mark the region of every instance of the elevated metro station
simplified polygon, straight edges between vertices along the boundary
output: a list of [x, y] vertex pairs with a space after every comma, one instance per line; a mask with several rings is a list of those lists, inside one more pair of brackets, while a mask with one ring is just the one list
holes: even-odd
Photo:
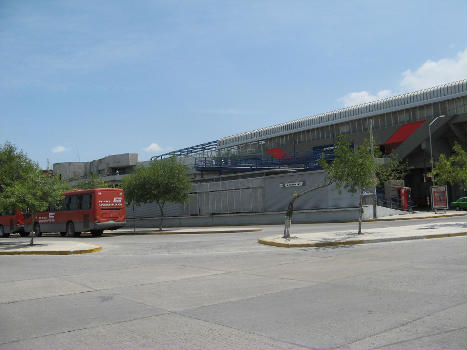
[[[285, 210], [294, 192], [300, 192], [323, 181], [324, 173], [317, 161], [323, 153], [330, 162], [334, 156], [334, 145], [339, 135], [345, 134], [356, 146], [372, 135], [383, 157], [395, 153], [399, 159], [406, 160], [411, 168], [404, 181], [406, 186], [411, 188], [412, 198], [417, 209], [429, 208], [431, 180], [431, 148], [435, 162], [441, 153], [449, 155], [455, 142], [466, 148], [467, 118], [467, 80], [451, 83], [338, 110], [311, 116], [226, 137], [213, 141], [154, 156], [155, 159], [175, 156], [190, 168], [194, 190], [188, 204], [167, 203], [165, 208], [167, 224], [173, 226], [276, 223], [282, 221]], [[358, 217], [358, 195], [346, 192], [339, 192], [333, 185], [301, 198], [296, 203], [295, 222], [338, 221], [350, 220]], [[82, 172], [81, 177], [90, 169], [95, 169], [106, 179], [116, 184], [137, 165], [137, 154], [125, 154], [106, 157], [88, 164], [64, 163], [54, 164], [54, 170], [59, 170], [61, 174]], [[147, 204], [127, 209], [127, 217], [150, 218], [158, 217], [158, 210], [156, 204]], [[449, 187], [449, 199], [464, 195], [464, 189]]]
[[[323, 152], [327, 160], [333, 159], [333, 146], [339, 134], [345, 134], [357, 145], [372, 134], [375, 141], [379, 146], [383, 156], [395, 153], [401, 159], [406, 159], [411, 169], [405, 180], [406, 186], [412, 187], [412, 197], [418, 207], [426, 207], [431, 183], [431, 156], [429, 140], [431, 133], [433, 158], [437, 159], [441, 153], [450, 154], [455, 141], [466, 147], [467, 118], [466, 107], [467, 85], [466, 80], [451, 83], [338, 110], [302, 118], [288, 122], [222, 138], [215, 141], [164, 154], [158, 157], [175, 155], [181, 157], [198, 172], [200, 176], [211, 177], [215, 174], [224, 175], [244, 173], [243, 177], [248, 177], [248, 173], [276, 169], [303, 171], [319, 170], [317, 160]], [[451, 198], [460, 195], [460, 189], [450, 189]]]

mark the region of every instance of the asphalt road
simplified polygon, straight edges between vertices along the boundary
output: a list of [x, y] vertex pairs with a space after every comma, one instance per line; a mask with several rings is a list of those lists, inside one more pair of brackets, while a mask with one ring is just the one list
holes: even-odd
[[[281, 232], [281, 226], [263, 226], [264, 232], [197, 235], [152, 235], [88, 237], [80, 238], [103, 246], [103, 251], [91, 254], [63, 256], [0, 256], [0, 349], [95, 349], [99, 348], [158, 349], [466, 349], [466, 238], [462, 237], [327, 248], [279, 248], [257, 244], [257, 238]], [[407, 225], [433, 222], [465, 222], [465, 217], [454, 218], [364, 223], [364, 227], [390, 226], [401, 231]], [[293, 225], [293, 233], [343, 229], [356, 226], [352, 224]], [[48, 240], [68, 239], [48, 236]]]

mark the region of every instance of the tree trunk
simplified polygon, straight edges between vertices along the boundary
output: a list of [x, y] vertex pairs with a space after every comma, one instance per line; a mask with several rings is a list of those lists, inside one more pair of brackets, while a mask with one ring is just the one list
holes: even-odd
[[157, 202], [157, 203], [159, 207], [161, 216], [160, 217], [159, 227], [159, 231], [162, 231], [162, 226], [164, 214], [163, 209], [164, 203]]
[[34, 224], [36, 216], [36, 213], [32, 213], [31, 216], [32, 227], [30, 228], [32, 228], [31, 233], [32, 233], [31, 235], [30, 246], [33, 246], [34, 244], [34, 237], [36, 233], [34, 228]]
[[358, 234], [362, 234], [361, 229], [362, 224], [363, 208], [363, 191], [364, 190], [360, 189], [360, 193], [359, 210], [359, 221], [358, 230]]
[[295, 200], [299, 197], [297, 196], [298, 197], [294, 197], [289, 203], [288, 208], [286, 213], [284, 231], [283, 238], [287, 239], [290, 238], [290, 229], [293, 213], [293, 209]]
[[300, 197], [318, 189], [329, 186], [332, 182], [330, 182], [323, 184], [319, 184], [319, 185], [313, 188], [307, 190], [299, 194], [295, 193], [293, 198], [292, 199], [289, 203], [288, 208], [286, 213], [284, 231], [283, 238], [287, 239], [290, 238], [290, 230], [292, 219], [294, 207], [294, 202]]
[[133, 212], [133, 223], [134, 233], [136, 233], [136, 222], [135, 209], [135, 205], [134, 202], [132, 206]]

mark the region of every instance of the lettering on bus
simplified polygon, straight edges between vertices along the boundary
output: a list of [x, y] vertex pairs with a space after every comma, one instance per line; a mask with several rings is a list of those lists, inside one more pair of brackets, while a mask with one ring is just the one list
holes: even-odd
[[54, 212], [51, 212], [40, 215], [40, 213], [37, 218], [39, 223], [54, 223], [55, 221], [55, 214]]
[[101, 207], [122, 207], [122, 197], [114, 197], [113, 201], [109, 200], [100, 200], [98, 201], [98, 205]]

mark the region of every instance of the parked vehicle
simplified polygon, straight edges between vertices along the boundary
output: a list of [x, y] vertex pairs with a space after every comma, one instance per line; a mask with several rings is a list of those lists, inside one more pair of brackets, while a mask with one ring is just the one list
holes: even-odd
[[29, 233], [24, 232], [24, 216], [22, 212], [15, 210], [15, 212], [11, 212], [9, 213], [5, 212], [0, 214], [0, 237], [9, 237], [11, 233], [15, 233], [17, 232], [22, 236], [27, 236]]
[[457, 210], [467, 210], [467, 197], [461, 197], [455, 201], [450, 203], [450, 208], [454, 208]]
[[15, 215], [4, 215], [0, 216], [0, 231], [4, 236], [8, 237], [10, 233], [19, 232], [21, 236], [28, 236], [33, 230], [37, 236], [41, 236], [45, 232], [59, 232], [63, 236], [72, 236], [77, 237], [83, 232], [90, 232], [94, 236], [100, 236], [105, 229], [113, 230], [124, 226], [126, 221], [126, 214], [123, 189], [115, 188], [97, 188], [99, 189], [75, 190], [64, 193], [64, 197], [60, 204], [56, 207], [50, 207], [48, 211], [37, 213], [33, 219], [31, 215], [24, 215], [17, 210]]

